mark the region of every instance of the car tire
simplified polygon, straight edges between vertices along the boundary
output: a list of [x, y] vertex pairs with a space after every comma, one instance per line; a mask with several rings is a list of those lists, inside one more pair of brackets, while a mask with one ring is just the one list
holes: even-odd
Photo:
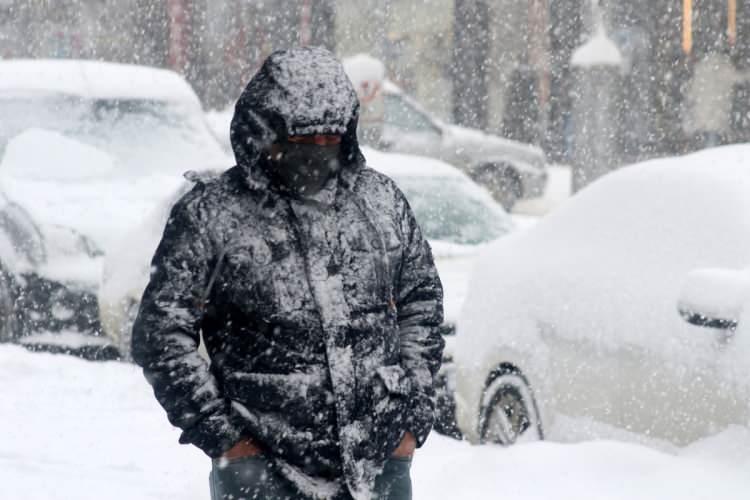
[[0, 342], [10, 342], [15, 340], [18, 336], [15, 306], [14, 289], [12, 278], [4, 269], [0, 268]]
[[495, 165], [488, 165], [479, 169], [473, 177], [473, 180], [487, 189], [496, 201], [501, 204], [506, 211], [510, 213], [516, 203], [523, 196], [523, 187], [518, 173], [512, 167], [499, 167]]
[[498, 444], [508, 446], [521, 442], [544, 440], [541, 420], [535, 399], [526, 379], [516, 368], [501, 367], [492, 374], [487, 384], [480, 409], [479, 429], [481, 442]]
[[519, 176], [512, 170], [508, 169], [503, 172], [500, 182], [499, 191], [495, 196], [497, 200], [503, 207], [509, 214], [522, 195], [522, 186]]

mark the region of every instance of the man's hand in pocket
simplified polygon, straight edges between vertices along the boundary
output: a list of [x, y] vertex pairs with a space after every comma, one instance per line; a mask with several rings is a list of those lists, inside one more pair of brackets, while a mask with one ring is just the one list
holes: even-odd
[[392, 456], [396, 458], [407, 458], [413, 456], [417, 446], [416, 440], [412, 433], [407, 431], [404, 435], [399, 445], [393, 453]]
[[229, 460], [262, 455], [262, 449], [249, 438], [244, 438], [223, 454], [221, 458], [227, 459]]

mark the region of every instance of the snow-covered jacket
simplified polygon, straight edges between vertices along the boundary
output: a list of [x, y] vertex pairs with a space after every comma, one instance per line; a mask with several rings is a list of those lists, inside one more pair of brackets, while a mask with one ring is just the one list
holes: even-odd
[[[250, 83], [237, 104], [230, 135], [238, 164], [213, 181], [198, 184], [175, 205], [152, 263], [152, 274], [133, 328], [132, 352], [172, 423], [183, 430], [180, 442], [194, 444], [215, 458], [245, 436], [255, 439], [285, 476], [311, 497], [369, 498], [374, 479], [406, 430], [412, 432], [421, 446], [431, 429], [434, 405], [433, 381], [441, 361], [443, 341], [436, 328], [442, 323], [442, 289], [430, 250], [403, 195], [391, 179], [367, 167], [356, 140], [357, 96], [337, 60], [323, 49], [309, 48], [273, 53]], [[263, 149], [281, 136], [313, 133], [342, 134], [342, 169], [325, 202], [297, 200], [275, 188], [265, 171]], [[201, 330], [211, 363], [198, 354]]]

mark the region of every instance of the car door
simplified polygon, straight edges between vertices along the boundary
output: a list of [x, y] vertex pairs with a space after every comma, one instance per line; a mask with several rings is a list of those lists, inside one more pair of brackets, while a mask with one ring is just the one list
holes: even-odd
[[[548, 326], [542, 329], [542, 337], [546, 345], [554, 355], [550, 361], [550, 376], [556, 409], [562, 414], [574, 417], [584, 417], [633, 433], [665, 440], [682, 445], [712, 434], [714, 430], [739, 422], [745, 405], [738, 396], [738, 388], [720, 374], [717, 363], [725, 353], [718, 340], [709, 331], [681, 327], [675, 323], [674, 328], [660, 333], [670, 338], [660, 348], [631, 342], [622, 338], [616, 342], [581, 332], [563, 332]], [[611, 431], [590, 426], [596, 437], [607, 437]]]

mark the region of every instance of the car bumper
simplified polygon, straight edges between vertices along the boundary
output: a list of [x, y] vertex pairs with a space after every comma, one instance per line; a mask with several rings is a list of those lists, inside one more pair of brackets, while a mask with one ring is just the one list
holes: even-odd
[[119, 359], [119, 352], [105, 337], [95, 337], [88, 334], [73, 331], [55, 332], [46, 331], [32, 334], [18, 339], [19, 344], [31, 351], [58, 354], [65, 354], [93, 361], [107, 361]]
[[545, 192], [548, 180], [548, 173], [546, 168], [529, 168], [521, 172], [521, 179], [523, 190], [522, 198], [526, 199], [531, 198], [537, 198], [543, 196]]

